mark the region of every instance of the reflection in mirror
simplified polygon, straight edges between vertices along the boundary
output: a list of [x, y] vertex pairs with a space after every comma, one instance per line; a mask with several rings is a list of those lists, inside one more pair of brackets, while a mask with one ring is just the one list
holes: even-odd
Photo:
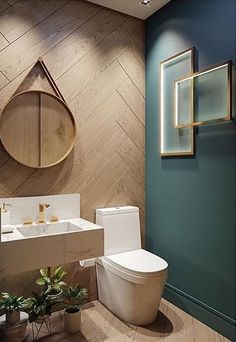
[[[229, 61], [219, 66], [194, 74], [186, 78], [175, 81], [175, 127], [188, 127], [212, 123], [226, 121], [231, 119], [231, 62]], [[188, 114], [192, 112], [192, 116]], [[189, 119], [193, 116], [193, 120]]]
[[52, 94], [42, 91], [28, 91], [18, 94], [11, 98], [2, 113], [0, 120], [0, 135], [2, 143], [9, 154], [16, 160], [24, 165], [36, 168], [45, 168], [56, 164], [62, 161], [71, 151], [74, 145], [76, 131], [74, 118], [71, 112], [65, 103], [58, 97]]

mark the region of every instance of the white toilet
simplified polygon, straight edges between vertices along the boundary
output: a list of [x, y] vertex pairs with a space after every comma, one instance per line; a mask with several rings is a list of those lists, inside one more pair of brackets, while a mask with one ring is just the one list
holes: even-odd
[[152, 323], [156, 318], [168, 272], [168, 265], [166, 261], [159, 257], [147, 251], [141, 249], [141, 243], [139, 213], [139, 208], [131, 206], [123, 207], [96, 209], [96, 223], [104, 228], [104, 250], [105, 256], [96, 259], [96, 268], [99, 300], [111, 311], [116, 315], [123, 320], [136, 325], [144, 325]]

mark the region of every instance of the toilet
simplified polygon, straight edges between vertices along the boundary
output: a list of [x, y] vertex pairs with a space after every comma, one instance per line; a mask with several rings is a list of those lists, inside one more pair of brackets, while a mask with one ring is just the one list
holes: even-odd
[[146, 325], [152, 323], [156, 318], [158, 311], [168, 273], [168, 265], [166, 261], [159, 257], [141, 248], [139, 209], [133, 206], [123, 206], [125, 207], [103, 208], [96, 210], [96, 223], [104, 228], [104, 256], [96, 259], [96, 269], [99, 301], [105, 305], [108, 309], [121, 319], [135, 325]]

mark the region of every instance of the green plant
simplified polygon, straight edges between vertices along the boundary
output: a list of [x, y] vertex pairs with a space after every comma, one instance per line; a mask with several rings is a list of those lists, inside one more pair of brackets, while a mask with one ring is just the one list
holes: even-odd
[[7, 312], [12, 313], [13, 311], [17, 311], [24, 310], [25, 306], [25, 301], [26, 301], [23, 296], [11, 295], [10, 294], [6, 292], [2, 292], [1, 295], [2, 295], [2, 299], [0, 301], [0, 309], [4, 309]]
[[53, 305], [57, 304], [59, 302], [55, 299], [52, 299], [48, 297], [48, 295], [44, 292], [40, 293], [40, 294], [33, 292], [32, 293], [33, 297], [27, 298], [25, 301], [25, 306], [27, 311], [29, 315], [29, 322], [31, 323], [38, 319], [40, 317], [42, 317], [46, 315], [51, 315]]
[[87, 289], [83, 288], [82, 288], [78, 285], [77, 285], [73, 288], [74, 287], [69, 287], [65, 289], [63, 293], [65, 298], [66, 298], [66, 308], [67, 312], [73, 313], [78, 311], [83, 303], [84, 303], [88, 296], [88, 292]]
[[44, 286], [44, 293], [47, 294], [53, 294], [61, 292], [64, 286], [66, 286], [66, 283], [62, 280], [67, 273], [63, 268], [64, 267], [60, 266], [54, 270], [50, 276], [50, 273], [49, 268], [41, 268], [40, 271], [40, 276], [36, 281], [37, 285]]

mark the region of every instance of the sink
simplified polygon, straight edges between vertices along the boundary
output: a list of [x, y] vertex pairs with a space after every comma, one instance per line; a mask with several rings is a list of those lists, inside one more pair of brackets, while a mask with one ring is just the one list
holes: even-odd
[[82, 230], [82, 228], [69, 222], [60, 222], [56, 223], [40, 224], [35, 225], [31, 225], [27, 227], [25, 227], [15, 228], [25, 237], [37, 237], [51, 235], [67, 233], [76, 232], [80, 230]]
[[[81, 260], [95, 258], [104, 255], [104, 228], [80, 217], [80, 194], [67, 194], [65, 195], [40, 196], [34, 197], [6, 198], [1, 198], [1, 202], [11, 204], [11, 214], [8, 226], [0, 226], [0, 274], [13, 274], [21, 272], [26, 272], [50, 266], [61, 265], [77, 262]], [[46, 203], [50, 205], [46, 210], [43, 220], [48, 222], [41, 224], [35, 224], [39, 219], [39, 204]], [[34, 223], [31, 225], [22, 225], [26, 218], [30, 218]], [[59, 217], [59, 221], [50, 223], [48, 220], [53, 217]]]

